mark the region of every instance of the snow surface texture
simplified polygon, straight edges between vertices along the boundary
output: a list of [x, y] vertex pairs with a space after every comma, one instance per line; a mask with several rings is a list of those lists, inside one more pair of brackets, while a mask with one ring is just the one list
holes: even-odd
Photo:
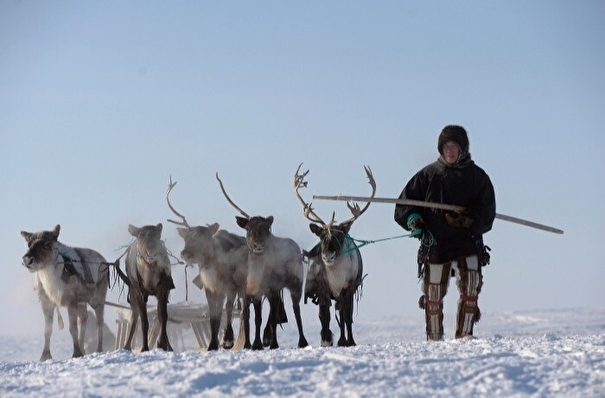
[[[306, 318], [305, 331], [311, 347], [296, 349], [297, 335], [293, 322], [287, 324], [278, 333], [281, 349], [257, 352], [245, 351], [200, 352], [193, 349], [171, 353], [155, 350], [145, 353], [133, 353], [122, 350], [93, 354], [70, 360], [71, 346], [67, 330], [55, 331], [51, 347], [55, 359], [42, 363], [38, 362], [43, 342], [42, 335], [3, 338], [0, 347], [0, 397], [29, 396], [108, 397], [143, 396], [174, 397], [196, 396], [211, 397], [287, 396], [300, 397], [555, 397], [605, 397], [605, 308], [510, 312], [494, 314], [485, 313], [476, 330], [477, 340], [454, 340], [449, 337], [444, 342], [432, 343], [424, 341], [422, 312], [413, 318], [393, 317], [375, 321], [359, 321], [354, 324], [358, 346], [350, 348], [319, 348], [319, 320]], [[446, 333], [453, 334], [453, 317], [446, 315]]]

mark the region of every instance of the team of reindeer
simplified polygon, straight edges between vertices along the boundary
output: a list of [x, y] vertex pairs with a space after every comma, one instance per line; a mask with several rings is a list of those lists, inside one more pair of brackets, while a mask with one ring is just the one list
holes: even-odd
[[[304, 335], [300, 309], [301, 297], [311, 299], [319, 308], [321, 346], [332, 346], [333, 340], [330, 324], [330, 307], [334, 301], [340, 332], [337, 346], [355, 346], [352, 329], [354, 298], [363, 281], [362, 255], [348, 234], [353, 222], [368, 209], [370, 201], [362, 209], [357, 203], [346, 203], [353, 216], [344, 222], [336, 223], [334, 212], [330, 221], [326, 222], [316, 214], [311, 204], [305, 201], [299, 191], [307, 185], [306, 177], [309, 171], [301, 173], [301, 163], [294, 176], [294, 192], [303, 207], [303, 213], [310, 222], [310, 229], [320, 240], [310, 251], [302, 251], [294, 240], [273, 235], [271, 231], [273, 217], [251, 216], [236, 205], [227, 193], [220, 178], [215, 174], [226, 200], [238, 211], [237, 224], [247, 232], [242, 236], [220, 229], [217, 223], [205, 226], [190, 226], [185, 217], [174, 208], [170, 200], [170, 194], [176, 184], [171, 177], [166, 194], [167, 205], [181, 221], [167, 220], [177, 226], [177, 232], [185, 240], [181, 256], [185, 263], [199, 266], [199, 277], [207, 298], [211, 336], [207, 350], [230, 349], [237, 345], [247, 349], [278, 348], [277, 325], [286, 321], [282, 295], [283, 288], [289, 290], [299, 335], [298, 348], [309, 345]], [[141, 323], [142, 344], [141, 351], [149, 351], [147, 304], [150, 295], [157, 298], [157, 315], [161, 328], [156, 347], [172, 351], [167, 332], [168, 311], [167, 306], [170, 289], [175, 289], [168, 252], [161, 237], [162, 223], [140, 227], [129, 225], [128, 230], [133, 240], [124, 253], [125, 273], [120, 269], [119, 259], [111, 263], [95, 250], [67, 246], [58, 241], [60, 225], [51, 230], [32, 233], [21, 231], [29, 247], [21, 262], [30, 272], [35, 273], [36, 287], [45, 319], [44, 346], [40, 361], [52, 358], [50, 348], [54, 312], [62, 305], [67, 308], [74, 357], [83, 356], [86, 327], [87, 315], [87, 304], [94, 310], [97, 324], [97, 352], [102, 351], [105, 301], [112, 267], [128, 291], [127, 297], [132, 315], [124, 349], [132, 350], [132, 342], [139, 318]], [[235, 342], [233, 329], [231, 324], [234, 305], [239, 298], [242, 305], [241, 320], [243, 328], [242, 341]], [[267, 322], [261, 338], [262, 308], [263, 299], [270, 305]], [[250, 336], [250, 303], [254, 309], [255, 338], [252, 342]], [[376, 186], [370, 167], [364, 167], [374, 198]], [[226, 316], [222, 344], [219, 344], [219, 330], [224, 307]], [[305, 279], [305, 259], [309, 265]]]

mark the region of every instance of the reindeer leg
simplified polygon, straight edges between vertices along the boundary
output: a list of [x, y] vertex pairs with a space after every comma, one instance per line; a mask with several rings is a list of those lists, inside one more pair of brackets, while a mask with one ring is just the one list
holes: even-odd
[[336, 302], [335, 311], [338, 310], [339, 318], [337, 319], [340, 332], [340, 336], [337, 344], [339, 347], [343, 347], [347, 346], [347, 340], [345, 336], [345, 332], [346, 310], [346, 298], [342, 298], [342, 294]]
[[253, 299], [253, 304], [255, 312], [255, 338], [251, 348], [254, 350], [263, 350], [263, 346], [262, 342], [260, 338], [262, 322], [262, 299]]
[[126, 342], [124, 348], [125, 350], [132, 351], [132, 342], [137, 325], [139, 316], [138, 303], [134, 302], [135, 299], [131, 298], [131, 317], [129, 330]]
[[353, 308], [354, 292], [350, 292], [347, 296], [346, 303], [344, 310], [344, 322], [347, 329], [348, 338], [347, 341], [347, 346], [355, 346], [356, 344], [353, 337], [352, 325], [353, 323]]
[[227, 315], [225, 330], [223, 336], [223, 348], [227, 349], [231, 349], [234, 344], [234, 332], [232, 326], [232, 322], [233, 304], [236, 296], [236, 292], [234, 291], [227, 294], [227, 300], [225, 304], [226, 317]]
[[330, 299], [322, 298], [319, 303], [319, 315], [321, 326], [321, 330], [320, 334], [321, 340], [321, 346], [326, 347], [333, 345], [333, 335], [330, 329], [330, 309], [331, 303]]
[[206, 300], [208, 300], [208, 308], [210, 312], [210, 341], [208, 344], [208, 351], [214, 351], [218, 350], [218, 329], [221, 322], [221, 316], [220, 312], [221, 308], [222, 298], [220, 294], [213, 293], [206, 289]]
[[243, 306], [241, 316], [244, 326], [244, 332], [245, 338], [244, 349], [251, 349], [250, 334], [250, 299], [246, 296], [243, 301]]
[[[271, 292], [268, 297], [269, 301], [270, 309], [270, 313], [267, 322], [267, 326], [264, 332], [268, 332], [268, 341], [270, 349], [275, 349], [279, 348], [276, 332], [277, 328], [277, 321], [279, 310], [280, 305], [284, 306], [280, 297], [279, 292]], [[268, 344], [263, 344], [266, 346]]]
[[[140, 298], [137, 302], [139, 312], [139, 316], [141, 321], [142, 345], [141, 352], [149, 351], [149, 343], [148, 339], [149, 323], [147, 310], [145, 305], [145, 301]], [[159, 298], [158, 300], [158, 308], [159, 306]]]
[[72, 357], [74, 358], [83, 356], [79, 343], [78, 338], [78, 329], [77, 325], [78, 317], [78, 303], [69, 303], [67, 306], [69, 322], [69, 331], [71, 335], [73, 343], [73, 349], [74, 349]]
[[294, 313], [298, 331], [299, 335], [298, 347], [303, 348], [308, 346], [308, 343], [304, 335], [301, 316], [300, 307], [300, 302], [302, 294], [302, 286], [296, 290], [296, 288], [291, 290], [291, 296], [293, 308]]
[[87, 310], [86, 303], [79, 303], [77, 304], [79, 323], [79, 345], [83, 355], [85, 352], [85, 347], [87, 327], [88, 314]]
[[44, 336], [44, 345], [42, 353], [39, 361], [45, 361], [53, 358], [50, 351], [50, 342], [52, 333], [54, 314], [55, 308], [57, 308], [54, 303], [52, 303], [40, 285], [38, 287], [39, 296], [44, 317], [45, 321]]
[[98, 305], [94, 308], [96, 320], [97, 334], [97, 345], [96, 352], [103, 352], [103, 348], [104, 326], [104, 305]]
[[169, 290], [162, 290], [158, 295], [158, 306], [157, 304], [158, 317], [160, 324], [161, 328], [160, 335], [158, 340], [157, 347], [162, 349], [165, 351], [173, 351], [168, 339], [167, 330], [167, 322], [168, 320], [167, 307]]
[[270, 305], [269, 312], [266, 325], [263, 331], [263, 347], [267, 347], [271, 346], [272, 342], [272, 337], [274, 329], [272, 325], [273, 320], [276, 316], [277, 309], [276, 305], [271, 297], [267, 297]]

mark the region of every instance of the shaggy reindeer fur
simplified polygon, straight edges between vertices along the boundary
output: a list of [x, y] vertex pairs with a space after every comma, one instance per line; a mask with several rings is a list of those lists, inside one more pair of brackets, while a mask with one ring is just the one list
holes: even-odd
[[[28, 246], [28, 251], [22, 258], [22, 263], [28, 270], [36, 275], [36, 286], [45, 320], [44, 346], [40, 361], [52, 358], [50, 347], [54, 309], [63, 306], [67, 307], [69, 322], [69, 329], [73, 343], [73, 357], [80, 357], [85, 353], [84, 346], [88, 313], [86, 307], [87, 303], [92, 307], [96, 315], [97, 335], [97, 352], [102, 352], [103, 346], [104, 307], [109, 280], [108, 266], [105, 259], [96, 251], [83, 248], [73, 248], [58, 242], [60, 225], [56, 225], [53, 230], [34, 233], [22, 231], [21, 235], [25, 238]], [[78, 317], [81, 326], [78, 334]]]
[[310, 228], [320, 237], [321, 242], [308, 253], [310, 264], [305, 287], [305, 303], [307, 298], [311, 298], [313, 303], [319, 305], [319, 317], [321, 325], [321, 346], [333, 346], [333, 337], [330, 327], [330, 312], [331, 302], [335, 300], [335, 309], [339, 314], [338, 323], [340, 331], [338, 346], [355, 346], [352, 327], [353, 321], [354, 298], [362, 284], [363, 267], [361, 253], [346, 236], [350, 225], [340, 225], [331, 229], [329, 238], [327, 238], [328, 232], [312, 223]]
[[157, 312], [160, 323], [160, 335], [158, 339], [157, 347], [167, 351], [172, 351], [166, 330], [167, 324], [167, 304], [170, 290], [175, 288], [171, 274], [171, 268], [167, 250], [161, 238], [162, 224], [150, 225], [139, 228], [129, 225], [128, 232], [137, 239], [129, 246], [126, 256], [126, 272], [128, 280], [126, 282], [129, 288], [128, 297], [132, 313], [130, 327], [124, 349], [130, 350], [139, 316], [141, 320], [142, 344], [141, 351], [149, 351], [148, 335], [149, 324], [146, 304], [150, 295], [155, 296], [157, 300]]
[[248, 262], [248, 273], [245, 292], [247, 299], [244, 308], [244, 324], [246, 336], [246, 346], [250, 348], [249, 331], [249, 302], [253, 303], [255, 310], [255, 340], [251, 347], [255, 349], [262, 349], [262, 345], [260, 338], [260, 331], [262, 320], [262, 296], [266, 296], [270, 304], [270, 310], [266, 333], [266, 343], [273, 349], [278, 348], [276, 331], [278, 323], [282, 320], [280, 314], [283, 304], [281, 297], [281, 291], [286, 287], [290, 292], [293, 308], [299, 334], [298, 348], [306, 347], [308, 343], [304, 335], [300, 310], [300, 303], [302, 295], [304, 272], [302, 261], [301, 249], [292, 239], [276, 237], [270, 231], [273, 220], [272, 215], [266, 218], [257, 216], [249, 218], [236, 217], [238, 225], [247, 230]]
[[[270, 232], [273, 221], [273, 216], [263, 217], [259, 216], [251, 217], [238, 207], [227, 194], [217, 173], [216, 177], [219, 182], [222, 192], [228, 201], [243, 217], [236, 216], [237, 225], [246, 230], [246, 240], [248, 251], [248, 270], [245, 289], [245, 297], [242, 315], [244, 325], [245, 339], [244, 348], [263, 349], [260, 334], [262, 319], [262, 296], [267, 297], [270, 305], [269, 317], [264, 340], [273, 349], [278, 348], [276, 331], [278, 323], [282, 323], [284, 314], [281, 292], [286, 287], [290, 292], [299, 335], [298, 347], [306, 347], [308, 344], [303, 332], [302, 321], [300, 311], [300, 301], [302, 297], [304, 271], [302, 260], [301, 249], [292, 239], [276, 237]], [[249, 306], [250, 302], [254, 304], [255, 312], [255, 336], [254, 343], [250, 345], [250, 313]]]
[[[324, 222], [314, 211], [310, 203], [305, 202], [299, 192], [300, 188], [308, 186], [305, 178], [309, 171], [300, 174], [301, 164], [294, 175], [294, 190], [299, 200], [303, 206], [305, 217], [311, 221], [310, 230], [321, 240], [310, 252], [304, 254], [310, 259], [310, 268], [307, 276], [305, 290], [305, 300], [310, 297], [314, 303], [319, 305], [319, 316], [321, 324], [321, 346], [333, 346], [333, 339], [330, 327], [330, 308], [332, 300], [336, 302], [335, 309], [341, 315], [337, 319], [340, 329], [339, 346], [355, 346], [352, 328], [354, 296], [360, 288], [363, 280], [363, 266], [360, 252], [348, 234], [353, 222], [368, 209], [370, 202], [365, 205], [363, 209], [356, 204], [346, 203], [353, 217], [335, 226], [335, 212], [329, 223]], [[368, 166], [364, 166], [367, 178], [372, 190], [371, 198], [375, 196], [376, 184], [371, 170]]]
[[223, 304], [226, 300], [225, 308], [227, 317], [226, 326], [223, 337], [223, 348], [229, 349], [234, 346], [234, 334], [232, 326], [232, 315], [234, 302], [238, 294], [243, 298], [243, 288], [245, 284], [247, 271], [247, 252], [245, 248], [245, 238], [219, 229], [219, 224], [215, 223], [207, 227], [200, 226], [185, 228], [177, 228], [179, 235], [185, 240], [185, 246], [181, 253], [182, 259], [189, 264], [197, 263], [199, 267], [199, 274], [208, 302], [210, 315], [211, 338], [207, 350], [217, 350], [219, 346], [218, 334], [223, 310]]

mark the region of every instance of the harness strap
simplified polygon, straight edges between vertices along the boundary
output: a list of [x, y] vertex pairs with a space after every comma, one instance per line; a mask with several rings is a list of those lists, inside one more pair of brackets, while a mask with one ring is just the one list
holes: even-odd
[[366, 240], [356, 239], [347, 234], [345, 236], [347, 239], [353, 242], [359, 242], [360, 244], [349, 245], [346, 250], [343, 251], [343, 255], [344, 254], [348, 253], [356, 249], [358, 249], [366, 245], [384, 241], [401, 238], [406, 237], [415, 237], [414, 233], [409, 233], [411, 234], [406, 234], [390, 237], [373, 240]]

